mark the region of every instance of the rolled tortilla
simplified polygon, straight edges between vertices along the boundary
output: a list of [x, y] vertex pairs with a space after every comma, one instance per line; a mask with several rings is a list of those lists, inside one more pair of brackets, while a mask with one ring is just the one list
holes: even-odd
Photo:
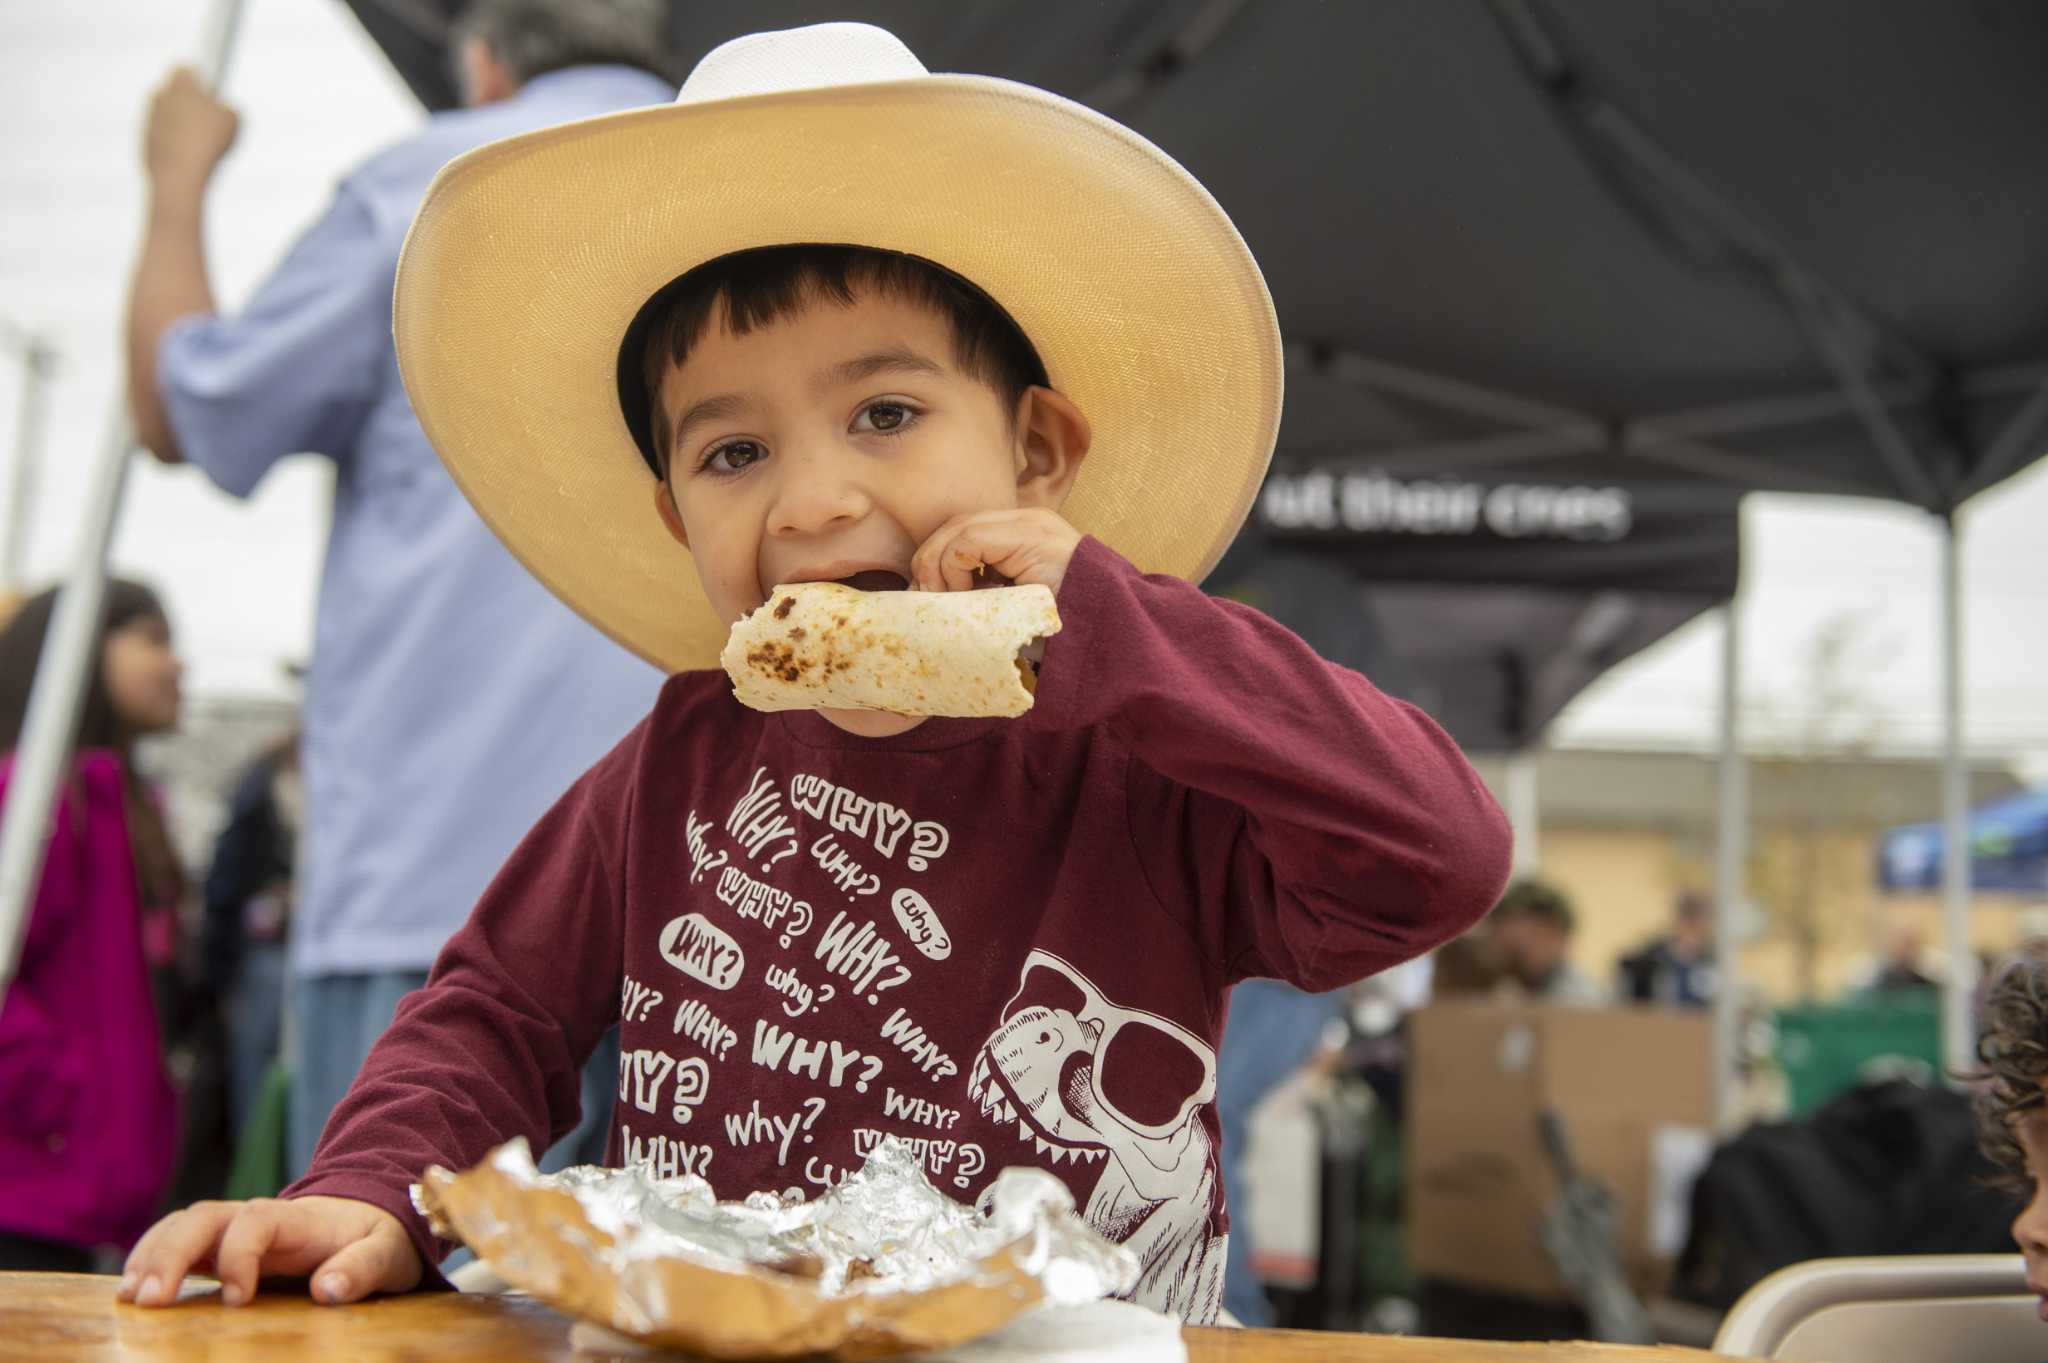
[[741, 703], [761, 711], [830, 708], [882, 710], [901, 714], [979, 717], [1021, 715], [1033, 705], [1032, 674], [1019, 658], [1021, 648], [1062, 628], [1051, 591], [1042, 585], [982, 589], [968, 592], [865, 592], [832, 582], [777, 585], [763, 605], [735, 625], [720, 659]]

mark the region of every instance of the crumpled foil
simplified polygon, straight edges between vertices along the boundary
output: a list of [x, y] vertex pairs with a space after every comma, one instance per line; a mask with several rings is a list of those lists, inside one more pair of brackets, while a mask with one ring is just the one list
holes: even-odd
[[720, 1359], [760, 1359], [822, 1354], [854, 1361], [958, 1345], [993, 1330], [1042, 1302], [1068, 1306], [1130, 1290], [1139, 1273], [1135, 1255], [1105, 1240], [1076, 1215], [1067, 1186], [1042, 1169], [1007, 1168], [984, 1193], [980, 1211], [958, 1204], [931, 1185], [911, 1148], [886, 1138], [860, 1171], [813, 1201], [795, 1190], [721, 1203], [702, 1177], [655, 1178], [642, 1169], [571, 1168], [550, 1176], [538, 1173], [525, 1140], [515, 1138], [460, 1175], [435, 1165], [413, 1189], [413, 1199], [437, 1234], [461, 1240], [512, 1285], [562, 1310], [650, 1344]]

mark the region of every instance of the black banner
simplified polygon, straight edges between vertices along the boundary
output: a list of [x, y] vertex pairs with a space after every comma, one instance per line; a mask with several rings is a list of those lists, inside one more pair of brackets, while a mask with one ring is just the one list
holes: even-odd
[[1422, 706], [1469, 749], [1512, 750], [1534, 742], [1551, 719], [1599, 674], [1733, 595], [1739, 571], [1739, 494], [1698, 484], [1408, 476], [1380, 470], [1296, 465], [1270, 473], [1245, 530], [1206, 584], [1210, 590], [1259, 607], [1299, 634], [1326, 657], [1367, 674], [1380, 688]]
[[1695, 483], [1566, 483], [1500, 478], [1398, 476], [1378, 469], [1276, 468], [1261, 490], [1252, 521], [1270, 542], [1331, 556], [1367, 582], [1512, 585], [1665, 592], [1716, 597], [1732, 595], [1739, 571], [1738, 491]]

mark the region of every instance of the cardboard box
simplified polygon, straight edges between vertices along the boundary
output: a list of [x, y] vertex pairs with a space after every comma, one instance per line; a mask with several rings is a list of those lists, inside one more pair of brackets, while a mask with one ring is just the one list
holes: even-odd
[[1418, 1276], [1540, 1300], [1567, 1300], [1571, 1295], [1542, 1245], [1538, 1229], [1560, 1193], [1560, 1180], [1544, 1143], [1540, 1120], [1547, 1109], [1561, 1117], [1577, 1166], [1614, 1195], [1621, 1262], [1640, 1294], [1660, 1289], [1684, 1226], [1672, 1213], [1709, 1148], [1712, 1116], [1711, 1019], [1704, 1014], [1634, 1008], [1586, 1009], [1477, 1002], [1436, 1003], [1412, 1016], [1406, 1090], [1407, 1214], [1411, 1265]]

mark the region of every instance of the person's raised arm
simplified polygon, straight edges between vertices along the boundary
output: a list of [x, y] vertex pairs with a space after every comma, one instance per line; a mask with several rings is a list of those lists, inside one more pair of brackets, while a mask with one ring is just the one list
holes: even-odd
[[204, 254], [203, 199], [213, 171], [232, 145], [239, 127], [236, 114], [214, 97], [190, 68], [175, 68], [153, 96], [145, 129], [143, 155], [148, 184], [147, 216], [141, 248], [130, 286], [126, 330], [129, 399], [138, 442], [165, 463], [183, 460], [161, 397], [157, 375], [157, 351], [165, 333], [181, 317], [216, 310]]

